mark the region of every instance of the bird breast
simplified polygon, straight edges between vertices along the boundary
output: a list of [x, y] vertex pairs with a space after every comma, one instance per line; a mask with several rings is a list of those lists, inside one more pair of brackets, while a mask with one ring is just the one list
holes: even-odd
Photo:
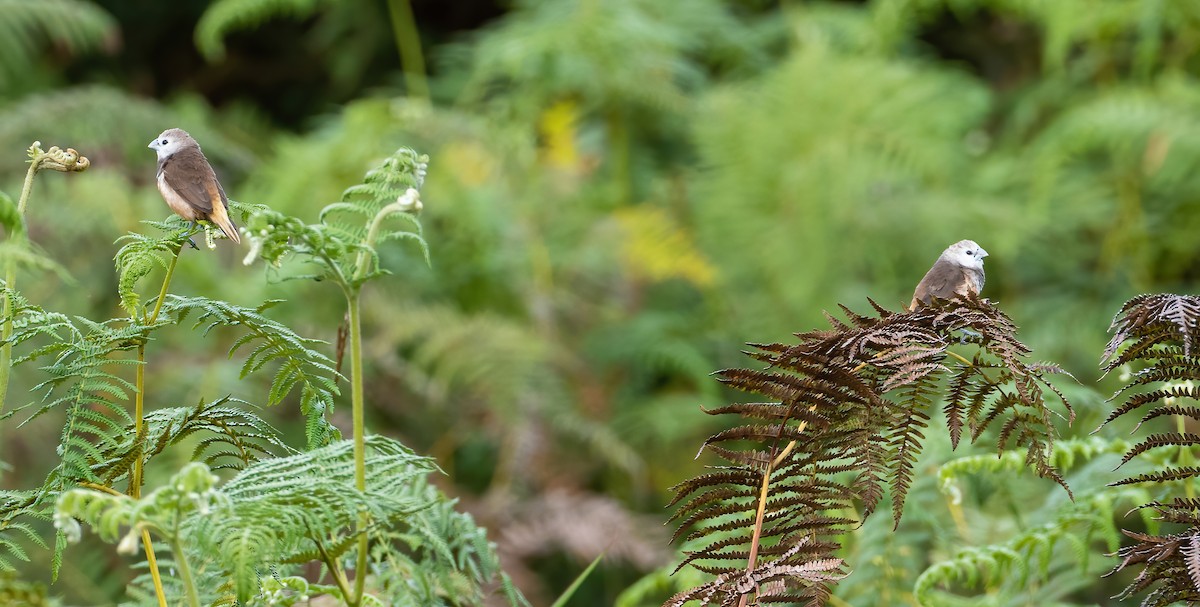
[[161, 169], [157, 175], [157, 186], [160, 193], [170, 208], [176, 213], [184, 219], [190, 221], [196, 221], [201, 218], [194, 207], [186, 202], [166, 181], [164, 173]]

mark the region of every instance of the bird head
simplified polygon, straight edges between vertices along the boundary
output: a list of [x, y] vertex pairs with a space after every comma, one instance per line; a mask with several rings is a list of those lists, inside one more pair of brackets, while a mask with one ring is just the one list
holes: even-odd
[[164, 131], [151, 141], [147, 147], [156, 151], [159, 159], [165, 158], [190, 145], [197, 145], [194, 139], [184, 130], [177, 128], [173, 128]]
[[942, 257], [958, 265], [968, 268], [982, 270], [984, 261], [983, 258], [987, 257], [988, 253], [974, 241], [968, 240], [962, 240], [950, 246], [942, 253]]

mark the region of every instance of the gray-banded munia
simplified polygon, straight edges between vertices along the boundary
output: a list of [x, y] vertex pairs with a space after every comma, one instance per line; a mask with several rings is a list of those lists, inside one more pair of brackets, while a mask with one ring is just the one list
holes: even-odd
[[954, 299], [959, 296], [978, 295], [984, 286], [985, 278], [983, 259], [989, 254], [972, 240], [962, 240], [945, 249], [917, 286], [909, 309], [914, 310], [920, 305], [929, 305], [933, 297], [947, 300]]
[[195, 140], [185, 130], [174, 128], [164, 131], [147, 146], [156, 151], [158, 160], [157, 177], [157, 187], [169, 207], [182, 218], [189, 221], [207, 220], [217, 225], [228, 238], [236, 243], [240, 243], [240, 236], [228, 213], [228, 200], [212, 168]]

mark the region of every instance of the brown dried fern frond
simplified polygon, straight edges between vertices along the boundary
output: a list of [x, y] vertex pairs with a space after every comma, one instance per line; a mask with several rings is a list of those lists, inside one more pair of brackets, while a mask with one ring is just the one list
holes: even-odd
[[991, 302], [974, 297], [901, 312], [889, 311], [870, 300], [876, 316], [865, 316], [842, 307], [848, 322], [828, 316], [831, 327], [797, 334], [798, 344], [752, 344], [748, 355], [767, 366], [759, 369], [727, 369], [716, 373], [721, 383], [768, 399], [705, 410], [712, 415], [734, 414], [747, 421], [709, 437], [702, 446], [732, 464], [677, 484], [672, 505], [681, 504], [671, 519], [679, 523], [675, 536], [690, 545], [683, 562], [715, 576], [711, 583], [673, 597], [668, 606], [698, 599], [704, 605], [745, 605], [752, 595], [757, 602], [822, 604], [832, 583], [845, 574], [836, 558], [837, 538], [874, 510], [890, 486], [893, 518], [898, 523], [935, 403], [944, 399], [950, 437], [956, 446], [966, 428], [972, 441], [996, 427], [998, 450], [1015, 443], [1028, 446], [1028, 463], [1041, 475], [1066, 486], [1047, 458], [1055, 434], [1045, 397], [1048, 392], [1064, 402], [1069, 420], [1074, 416], [1069, 404], [1045, 377], [1063, 371], [1055, 365], [1027, 361], [1030, 350], [1017, 339], [1015, 324]]
[[[1151, 420], [1172, 416], [1178, 418], [1177, 431], [1150, 433], [1126, 452], [1121, 461], [1123, 465], [1149, 452], [1172, 448], [1180, 453], [1178, 465], [1122, 479], [1109, 485], [1191, 483], [1200, 477], [1200, 467], [1192, 465], [1194, 448], [1200, 444], [1200, 434], [1188, 431], [1182, 422], [1184, 418], [1200, 419], [1200, 409], [1188, 403], [1200, 399], [1200, 359], [1193, 347], [1200, 342], [1200, 297], [1170, 294], [1144, 294], [1127, 301], [1111, 323], [1114, 334], [1103, 355], [1101, 364], [1106, 374], [1120, 368], [1130, 379], [1108, 400], [1124, 399], [1108, 416], [1101, 427], [1135, 411], [1142, 412], [1134, 433]], [[1179, 525], [1184, 529], [1174, 534], [1152, 535], [1124, 531], [1138, 543], [1121, 549], [1117, 554], [1121, 559], [1109, 575], [1132, 566], [1142, 567], [1137, 576], [1121, 595], [1121, 599], [1149, 590], [1141, 604], [1145, 606], [1200, 601], [1200, 499], [1178, 497], [1172, 500], [1152, 502], [1141, 507], [1153, 509], [1164, 523]]]

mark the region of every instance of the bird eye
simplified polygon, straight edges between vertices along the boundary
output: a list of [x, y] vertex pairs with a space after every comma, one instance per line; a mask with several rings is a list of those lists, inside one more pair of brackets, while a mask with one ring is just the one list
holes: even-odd
[[168, 142], [168, 140], [166, 139], [162, 139], [161, 142], [161, 144], [166, 145]]
[[973, 250], [972, 251], [968, 251], [965, 253], [969, 256], [973, 256], [975, 253]]

